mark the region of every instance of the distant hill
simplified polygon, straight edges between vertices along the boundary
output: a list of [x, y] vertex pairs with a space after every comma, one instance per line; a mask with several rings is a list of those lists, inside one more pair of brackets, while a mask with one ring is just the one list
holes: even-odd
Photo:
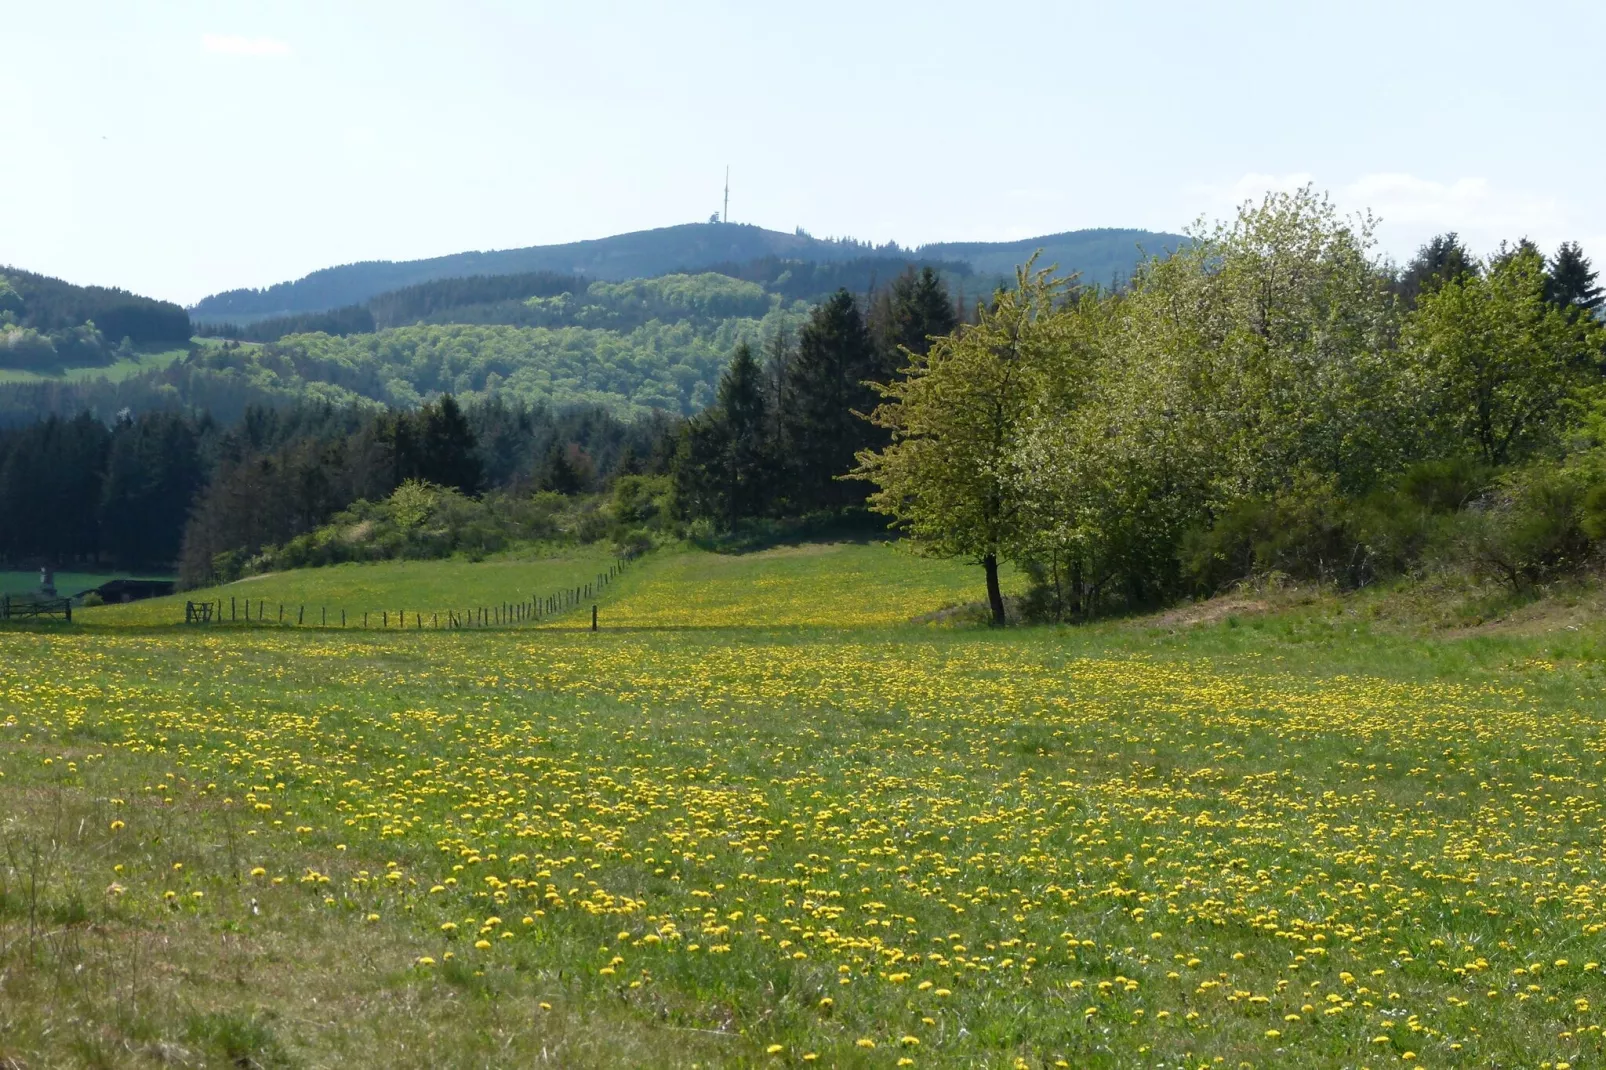
[[120, 289], [75, 285], [59, 279], [0, 265], [0, 372], [56, 374], [75, 368], [102, 366], [136, 356], [135, 347], [188, 345], [191, 329], [189, 316], [179, 305], [136, 295]]
[[126, 337], [136, 344], [164, 342], [184, 343], [189, 340], [191, 328], [186, 311], [177, 304], [142, 296], [117, 288], [77, 285], [55, 278], [0, 265], [0, 315], [10, 311], [14, 326], [45, 332], [72, 329], [91, 321], [99, 331], [114, 342]]
[[1043, 267], [1058, 264], [1062, 274], [1079, 273], [1083, 282], [1090, 284], [1109, 284], [1113, 278], [1122, 281], [1129, 278], [1141, 255], [1165, 255], [1187, 240], [1181, 235], [1133, 229], [1102, 228], [1067, 232], [1007, 242], [937, 243], [921, 246], [916, 252], [919, 257], [968, 263], [975, 274], [988, 278], [1000, 275], [1012, 277], [1016, 268], [1036, 252], [1041, 251], [1038, 264]]
[[1091, 229], [1008, 243], [942, 243], [911, 250], [892, 244], [877, 246], [850, 240], [818, 239], [801, 232], [791, 234], [743, 224], [696, 223], [565, 244], [486, 252], [471, 252], [415, 261], [373, 261], [321, 269], [303, 278], [260, 289], [240, 289], [205, 297], [190, 310], [195, 321], [245, 323], [270, 317], [289, 316], [362, 304], [380, 294], [441, 279], [549, 272], [612, 281], [707, 270], [716, 266], [771, 258], [809, 263], [828, 263], [872, 257], [964, 261], [980, 276], [1009, 276], [1019, 262], [1040, 246], [1045, 249], [1045, 263], [1058, 263], [1064, 272], [1080, 272], [1087, 281], [1107, 282], [1111, 276], [1125, 277], [1137, 262], [1139, 245], [1156, 254], [1184, 240], [1178, 235], [1136, 230]]

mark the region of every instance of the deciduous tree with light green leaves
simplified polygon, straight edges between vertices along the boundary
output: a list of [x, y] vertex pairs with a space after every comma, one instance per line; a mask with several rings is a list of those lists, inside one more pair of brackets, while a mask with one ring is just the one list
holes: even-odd
[[1572, 315], [1547, 299], [1547, 277], [1542, 257], [1529, 247], [1491, 262], [1484, 274], [1466, 274], [1425, 295], [1406, 325], [1403, 341], [1423, 415], [1435, 436], [1438, 451], [1467, 450], [1491, 465], [1504, 465], [1551, 443], [1568, 415], [1563, 402], [1580, 386], [1597, 375], [1592, 369], [1600, 351], [1599, 326], [1591, 317]]
[[1059, 307], [1065, 284], [1029, 264], [1018, 272], [1017, 288], [999, 293], [992, 307], [982, 309], [979, 323], [937, 340], [925, 356], [902, 349], [909, 362], [900, 379], [877, 387], [883, 401], [871, 415], [872, 422], [891, 431], [892, 441], [883, 451], [860, 450], [852, 477], [873, 482], [879, 488], [868, 498], [872, 509], [895, 518], [920, 551], [939, 557], [971, 557], [984, 567], [988, 602], [995, 626], [1006, 620], [998, 567], [1031, 534], [1016, 465], [1019, 445], [1030, 415], [1043, 396], [1048, 373], [1066, 347], [1067, 316]]

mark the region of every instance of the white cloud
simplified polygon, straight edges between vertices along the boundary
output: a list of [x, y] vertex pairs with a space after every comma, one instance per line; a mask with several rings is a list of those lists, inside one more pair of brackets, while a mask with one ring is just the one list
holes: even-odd
[[292, 50], [286, 42], [266, 37], [250, 38], [238, 35], [205, 34], [202, 38], [202, 48], [206, 53], [236, 55], [259, 56], [288, 56]]

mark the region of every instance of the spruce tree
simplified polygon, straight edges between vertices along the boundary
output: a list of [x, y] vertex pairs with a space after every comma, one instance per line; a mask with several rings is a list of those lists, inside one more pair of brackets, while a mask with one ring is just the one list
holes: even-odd
[[418, 416], [419, 430], [417, 437], [419, 445], [417, 477], [442, 486], [455, 488], [468, 495], [478, 493], [483, 476], [482, 465], [478, 455], [476, 438], [460, 407], [451, 395], [444, 395], [437, 403], [425, 407]]
[[768, 431], [768, 407], [763, 389], [762, 371], [749, 345], [744, 342], [737, 346], [730, 365], [722, 376], [718, 390], [718, 417], [724, 424], [724, 502], [728, 521], [762, 514], [767, 503], [770, 475]]
[[101, 549], [118, 568], [167, 567], [177, 560], [184, 527], [192, 504], [203, 483], [204, 475], [196, 432], [187, 419], [173, 414], [156, 413], [120, 423], [113, 431], [99, 506]]
[[861, 503], [866, 495], [862, 486], [837, 479], [853, 468], [856, 451], [883, 446], [887, 433], [870, 425], [860, 414], [873, 410], [879, 396], [863, 383], [887, 378], [878, 348], [872, 339], [854, 297], [843, 288], [816, 308], [799, 335], [797, 350], [787, 370], [783, 416], [793, 509], [799, 512], [839, 508]]
[[1576, 309], [1592, 314], [1601, 308], [1604, 300], [1602, 288], [1596, 284], [1597, 274], [1577, 242], [1562, 243], [1548, 266], [1546, 296], [1552, 303], [1565, 310]]
[[1462, 244], [1454, 231], [1435, 237], [1423, 246], [1401, 274], [1396, 283], [1396, 290], [1405, 308], [1414, 308], [1422, 294], [1435, 291], [1447, 283], [1459, 280], [1478, 271], [1477, 262]]
[[[933, 269], [927, 265], [917, 273], [911, 268], [897, 279], [892, 287], [887, 342], [895, 355], [900, 347], [921, 357], [930, 351], [932, 339], [950, 334], [958, 324], [955, 308], [945, 285]], [[895, 357], [895, 368], [902, 366], [904, 360]]]

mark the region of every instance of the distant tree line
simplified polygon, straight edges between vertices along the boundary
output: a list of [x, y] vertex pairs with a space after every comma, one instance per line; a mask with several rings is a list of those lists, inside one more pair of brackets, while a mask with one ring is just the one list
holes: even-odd
[[526, 495], [542, 489], [575, 496], [599, 491], [617, 475], [667, 472], [674, 428], [666, 416], [626, 424], [596, 406], [557, 411], [493, 401], [463, 408], [448, 395], [415, 410], [375, 411], [306, 404], [286, 409], [252, 408], [233, 426], [163, 411], [117, 418], [109, 425], [86, 414], [0, 431], [0, 560], [15, 566], [107, 565], [121, 569], [167, 570], [176, 565], [191, 584], [211, 580], [219, 556], [238, 561], [316, 528], [360, 500], [383, 500], [404, 482], [421, 482], [472, 496], [491, 490]]
[[[569, 497], [601, 491], [616, 475], [658, 472], [667, 467], [671, 426], [666, 417], [649, 417], [628, 425], [600, 408], [577, 408], [560, 412], [492, 401], [465, 408], [448, 395], [413, 410], [389, 410], [293, 437], [271, 449], [251, 448], [251, 441], [284, 437], [257, 433], [235, 436], [220, 448], [215, 473], [194, 504], [183, 540], [179, 563], [180, 580], [188, 586], [235, 577], [244, 561], [316, 529], [337, 513], [361, 501], [380, 502], [407, 483], [430, 485], [470, 498], [491, 492], [518, 497], [545, 490]], [[262, 413], [258, 422], [272, 423], [273, 415]]]
[[455, 309], [523, 301], [533, 297], [549, 297], [564, 293], [584, 292], [586, 281], [578, 276], [549, 272], [443, 279], [382, 293], [364, 302], [324, 311], [271, 317], [240, 324], [225, 322], [209, 322], [198, 325], [197, 335], [255, 342], [274, 342], [288, 335], [319, 332], [340, 336], [364, 333], [431, 320]]
[[197, 336], [260, 343], [276, 341], [289, 334], [322, 333], [337, 336], [375, 332], [376, 328], [372, 312], [366, 306], [354, 305], [321, 312], [305, 313], [264, 319], [242, 325], [231, 323], [200, 323], [194, 328]]
[[0, 431], [0, 558], [14, 564], [104, 562], [120, 569], [164, 569], [176, 559], [192, 502], [206, 477], [203, 445], [214, 431], [209, 424], [166, 413], [155, 413], [119, 419], [110, 427], [85, 414], [71, 420], [54, 416], [26, 429]]
[[[837, 261], [810, 261], [773, 256], [742, 262], [726, 262], [705, 267], [700, 270], [759, 284], [765, 291], [789, 299], [819, 303], [840, 289], [861, 296], [884, 289], [901, 274], [929, 268], [948, 285], [968, 279], [975, 273], [965, 261], [918, 259], [900, 260], [881, 255]], [[980, 289], [977, 296], [985, 295]]]
[[[321, 332], [338, 337], [419, 324], [463, 323], [550, 327], [577, 326], [630, 331], [655, 319], [667, 322], [763, 316], [772, 306], [771, 295], [787, 302], [816, 303], [843, 289], [862, 297], [883, 289], [901, 272], [930, 268], [944, 280], [962, 283], [973, 271], [961, 261], [900, 261], [881, 254], [834, 262], [799, 261], [775, 256], [621, 282], [589, 281], [579, 276], [548, 272], [442, 279], [384, 293], [360, 303], [323, 311], [271, 317], [243, 323], [207, 322], [197, 325], [197, 335], [260, 343], [275, 342], [287, 336]], [[728, 280], [751, 284], [739, 292]]]
[[46, 332], [71, 329], [92, 321], [98, 330], [113, 341], [128, 337], [134, 344], [188, 342], [191, 326], [186, 311], [174, 303], [143, 297], [118, 289], [95, 286], [78, 286], [57, 279], [7, 267], [0, 267], [0, 314], [10, 314], [10, 321], [18, 326]]
[[863, 418], [878, 404], [874, 384], [894, 380], [911, 354], [925, 354], [934, 338], [950, 334], [960, 322], [960, 311], [934, 268], [909, 269], [863, 300], [843, 288], [814, 308], [795, 338], [777, 335], [760, 355], [748, 344], [740, 344], [718, 385], [715, 403], [683, 426], [674, 462], [677, 510], [688, 520], [704, 519], [726, 530], [752, 519], [783, 518], [862, 507], [868, 492], [863, 485], [838, 478], [852, 469], [857, 452], [886, 445], [887, 434]]

